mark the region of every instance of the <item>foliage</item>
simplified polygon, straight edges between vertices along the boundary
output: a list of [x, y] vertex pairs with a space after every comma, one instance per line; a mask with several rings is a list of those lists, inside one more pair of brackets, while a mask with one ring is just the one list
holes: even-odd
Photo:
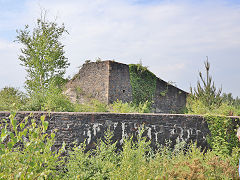
[[[21, 92], [14, 88], [4, 88], [0, 93], [0, 111], [13, 111], [17, 110], [38, 111], [44, 111], [67, 112], [103, 112], [126, 113], [151, 113], [151, 103], [147, 101], [141, 104], [141, 102], [137, 105], [133, 103], [124, 103], [118, 100], [112, 104], [108, 105], [99, 101], [95, 99], [91, 99], [89, 102], [82, 104], [76, 103], [72, 103], [62, 92], [61, 88], [57, 88], [56, 84], [52, 84], [49, 89], [47, 89], [44, 96], [41, 94], [34, 94], [29, 98]], [[77, 89], [77, 91], [81, 92], [80, 88]]]
[[190, 87], [191, 94], [191, 98], [194, 100], [200, 100], [203, 104], [203, 105], [211, 110], [211, 108], [217, 106], [217, 107], [221, 106], [222, 102], [221, 94], [222, 90], [223, 89], [218, 89], [216, 88], [211, 76], [209, 75], [210, 65], [210, 64], [207, 59], [205, 63], [206, 74], [206, 78], [205, 80], [201, 72], [199, 72], [199, 74], [201, 82], [198, 80], [197, 85], [197, 87], [193, 89], [194, 88]]
[[191, 94], [188, 96], [187, 101], [187, 113], [192, 114], [211, 114], [220, 115], [231, 116], [235, 115], [236, 116], [240, 115], [240, 101], [237, 96], [236, 100], [233, 98], [231, 93], [227, 94], [223, 93], [221, 96], [221, 89], [217, 90], [215, 86], [211, 76], [209, 75], [210, 65], [208, 61], [208, 60], [205, 62], [206, 76], [207, 74], [206, 81], [203, 77], [201, 72], [199, 73], [202, 84], [198, 80], [197, 84], [197, 88], [194, 88], [190, 87]]
[[13, 111], [20, 110], [26, 102], [27, 100], [27, 98], [25, 94], [17, 89], [13, 87], [4, 87], [0, 92], [0, 111]]
[[57, 152], [51, 149], [54, 143], [54, 139], [55, 135], [54, 130], [50, 135], [46, 132], [48, 127], [48, 123], [43, 115], [41, 118], [41, 124], [37, 124], [36, 119], [31, 119], [31, 122], [29, 126], [30, 117], [26, 117], [19, 123], [15, 118], [13, 113], [9, 116], [10, 122], [6, 121], [1, 121], [1, 125], [0, 150], [0, 179], [47, 179], [55, 177], [58, 177], [57, 166], [61, 165], [59, 158], [65, 147], [63, 147]]
[[151, 111], [151, 103], [147, 101], [143, 103], [141, 102], [137, 105], [133, 103], [124, 102], [126, 103], [124, 103], [120, 100], [115, 101], [113, 104], [110, 105], [110, 112], [119, 113], [150, 113]]
[[27, 24], [23, 30], [17, 30], [18, 35], [16, 41], [20, 43], [24, 46], [21, 50], [22, 55], [18, 56], [22, 66], [24, 66], [27, 72], [26, 88], [30, 95], [35, 94], [41, 94], [44, 96], [52, 81], [54, 80], [57, 85], [60, 86], [64, 80], [63, 76], [65, 73], [66, 69], [69, 65], [67, 59], [64, 55], [64, 45], [60, 42], [60, 38], [67, 32], [64, 25], [58, 26], [56, 22], [50, 22], [45, 19], [45, 15], [39, 19], [37, 19], [37, 26], [33, 28], [32, 32]]
[[26, 110], [35, 111], [55, 111], [70, 112], [74, 111], [74, 105], [62, 92], [61, 88], [59, 88], [53, 83], [51, 83], [50, 87], [47, 89], [46, 89], [44, 97], [42, 94], [35, 94], [31, 96], [25, 107]]
[[[30, 116], [18, 123], [12, 114], [9, 121], [5, 121], [1, 122], [0, 151], [0, 179], [238, 179], [237, 165], [240, 149], [236, 146], [229, 153], [224, 147], [220, 154], [220, 149], [207, 150], [204, 154], [196, 145], [196, 143], [186, 146], [187, 143], [178, 141], [174, 148], [170, 148], [170, 144], [162, 145], [155, 151], [151, 150], [150, 143], [152, 142], [146, 140], [143, 136], [145, 129], [141, 127], [138, 131], [139, 133], [136, 141], [133, 141], [133, 137], [124, 137], [121, 151], [117, 149], [117, 141], [113, 142], [113, 133], [109, 130], [105, 133], [105, 137], [97, 142], [95, 149], [86, 150], [86, 144], [75, 145], [73, 149], [68, 151], [68, 157], [64, 160], [60, 155], [64, 149], [64, 145], [59, 152], [52, 150], [55, 136], [54, 131], [50, 134], [47, 133], [48, 122], [45, 121], [45, 117], [42, 115], [40, 125], [34, 118], [29, 125]], [[216, 117], [206, 117], [212, 122], [218, 121], [217, 126], [211, 127], [217, 130], [224, 119], [212, 120]], [[224, 131], [220, 130], [215, 137], [227, 135]], [[229, 127], [227, 121], [224, 127]], [[222, 143], [221, 146], [226, 144]]]
[[143, 130], [140, 131], [137, 142], [132, 141], [132, 138], [124, 138], [122, 151], [116, 151], [116, 143], [111, 143], [112, 134], [108, 132], [104, 139], [97, 144], [96, 150], [91, 150], [86, 153], [84, 153], [86, 149], [86, 145], [82, 144], [69, 153], [70, 155], [69, 159], [66, 165], [68, 170], [64, 177], [66, 179], [237, 179], [238, 175], [237, 170], [238, 153], [239, 149], [235, 148], [231, 156], [219, 156], [213, 151], [209, 150], [204, 153], [194, 144], [189, 145], [186, 149], [185, 143], [181, 142], [175, 145], [174, 149], [171, 149], [169, 145], [160, 146], [156, 152], [152, 151], [150, 147], [150, 141], [146, 141], [146, 138], [142, 137]]
[[92, 99], [89, 103], [79, 104], [80, 103], [75, 103], [74, 106], [74, 111], [77, 112], [108, 112], [109, 110], [108, 111], [108, 106], [106, 104], [99, 101], [95, 99]]
[[125, 103], [120, 100], [116, 100], [118, 101], [112, 102], [114, 103], [109, 106], [111, 106], [110, 109], [111, 107], [111, 112], [118, 113], [132, 113], [137, 112], [137, 111], [134, 106], [130, 103], [126, 102]]
[[206, 115], [205, 117], [208, 123], [209, 131], [210, 129], [211, 134], [208, 138], [208, 142], [211, 147], [216, 154], [221, 155], [231, 154], [233, 149], [234, 148], [239, 146], [239, 143], [237, 138], [236, 137], [236, 127], [234, 127], [233, 120], [228, 117], [224, 116], [218, 116], [210, 115]]
[[68, 170], [65, 177], [67, 179], [108, 179], [109, 176], [112, 171], [117, 167], [120, 156], [119, 157], [116, 151], [116, 141], [114, 144], [111, 140], [113, 134], [108, 130], [105, 135], [104, 140], [100, 140], [98, 141], [96, 149], [93, 149], [85, 153], [86, 148], [86, 144], [84, 143], [80, 144], [80, 146], [75, 146], [73, 150], [69, 152], [69, 157], [66, 166]]
[[151, 107], [152, 103], [148, 101], [144, 101], [146, 102], [141, 102], [137, 105], [135, 105], [135, 109], [136, 108], [138, 113], [151, 113], [152, 112], [152, 108]]
[[227, 103], [227, 104], [236, 108], [239, 108], [240, 110], [240, 101], [239, 97], [233, 98], [232, 93], [227, 93], [229, 94], [223, 93], [222, 96], [223, 102]]
[[219, 115], [230, 116], [239, 116], [240, 114], [240, 108], [236, 108], [235, 106], [229, 105], [225, 102], [224, 102], [219, 106], [212, 105], [210, 108], [205, 105], [201, 100], [192, 98], [192, 96], [189, 96], [187, 99], [187, 105], [186, 103], [187, 111], [184, 113], [192, 114], [196, 114], [200, 115], [207, 114]]
[[130, 78], [130, 82], [132, 87], [133, 103], [138, 104], [146, 102], [147, 101], [151, 103], [155, 94], [156, 88], [156, 76], [140, 63], [138, 64], [130, 64], [129, 66]]
[[150, 113], [151, 111], [151, 103], [147, 102], [141, 103], [138, 105], [137, 105], [133, 103], [126, 103], [128, 102], [123, 103], [122, 101], [118, 100], [109, 105], [106, 104], [99, 101], [95, 99], [92, 99], [90, 102], [82, 104], [76, 103], [74, 105], [74, 111], [77, 112], [105, 112], [124, 113]]

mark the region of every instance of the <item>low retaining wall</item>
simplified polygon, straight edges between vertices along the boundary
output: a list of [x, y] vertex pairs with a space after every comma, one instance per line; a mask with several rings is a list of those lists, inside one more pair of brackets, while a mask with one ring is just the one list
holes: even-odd
[[[73, 146], [73, 142], [81, 143], [86, 139], [87, 148], [92, 148], [95, 146], [96, 140], [103, 137], [108, 128], [114, 132], [113, 141], [118, 141], [119, 146], [123, 141], [124, 137], [133, 135], [135, 138], [138, 133], [138, 130], [143, 124], [145, 128], [144, 136], [151, 140], [151, 144], [154, 148], [158, 144], [165, 144], [166, 140], [171, 140], [174, 146], [177, 139], [186, 141], [188, 143], [197, 141], [198, 145], [204, 148], [208, 147], [206, 139], [207, 135], [210, 133], [206, 122], [203, 116], [194, 115], [166, 114], [127, 114], [105, 113], [90, 113], [54, 112], [50, 113], [44, 112], [18, 112], [16, 115], [16, 119], [21, 120], [31, 113], [35, 119], [40, 119], [40, 116], [46, 115], [46, 119], [49, 123], [49, 130], [58, 129], [56, 136], [56, 147], [61, 146], [62, 142], [66, 143], [67, 147]], [[0, 112], [0, 122], [3, 119], [7, 119], [10, 114], [9, 112]], [[237, 119], [237, 117], [232, 117], [233, 119]]]

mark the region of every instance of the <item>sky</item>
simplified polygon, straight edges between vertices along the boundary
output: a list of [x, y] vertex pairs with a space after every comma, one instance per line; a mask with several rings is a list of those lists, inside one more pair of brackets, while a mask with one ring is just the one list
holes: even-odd
[[141, 62], [160, 78], [168, 82], [173, 82], [179, 88], [189, 92], [190, 86], [196, 87], [199, 71], [205, 73], [204, 64], [207, 55], [211, 66], [210, 72], [217, 87], [222, 87], [224, 93], [232, 93], [234, 97], [240, 96], [240, 0], [234, 0], [125, 0], [9, 0], [0, 0], [0, 89], [9, 86], [16, 87], [23, 91], [26, 74], [24, 67], [20, 65], [20, 61], [18, 57], [21, 53], [21, 44], [15, 42], [17, 34], [16, 29], [23, 29], [27, 23], [33, 29], [36, 25], [36, 21], [40, 16], [42, 8], [46, 10], [49, 21], [56, 21], [59, 25], [64, 23], [69, 33], [61, 39], [65, 47], [66, 56], [71, 64], [67, 70], [66, 75], [71, 77], [78, 72], [79, 68], [86, 60], [90, 60], [94, 61], [98, 58], [105, 60], [114, 60], [126, 64], [137, 63]]

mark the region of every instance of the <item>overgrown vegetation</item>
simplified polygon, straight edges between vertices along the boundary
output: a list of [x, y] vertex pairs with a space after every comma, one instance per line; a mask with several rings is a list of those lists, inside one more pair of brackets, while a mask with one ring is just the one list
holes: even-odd
[[29, 97], [22, 92], [16, 89], [11, 87], [12, 88], [5, 88], [0, 91], [0, 111], [17, 111], [21, 110], [28, 111], [44, 111], [67, 112], [103, 112], [126, 113], [148, 113], [152, 112], [151, 103], [147, 101], [141, 104], [141, 102], [137, 105], [131, 102], [130, 103], [124, 102], [118, 100], [112, 104], [106, 105], [108, 104], [103, 103], [96, 99], [92, 99], [87, 102], [83, 104], [77, 103], [73, 103], [63, 94], [61, 89], [53, 87], [47, 90], [45, 98], [42, 98], [42, 96], [35, 96]]
[[[66, 81], [63, 77], [66, 71], [66, 69], [69, 65], [68, 60], [64, 55], [64, 46], [60, 41], [63, 35], [67, 32], [63, 23], [60, 27], [56, 22], [51, 22], [46, 19], [46, 13], [42, 11], [41, 18], [37, 19], [36, 27], [34, 27], [32, 31], [27, 24], [23, 30], [17, 30], [18, 35], [17, 36], [16, 41], [22, 44], [24, 48], [21, 48], [21, 54], [19, 57], [21, 64], [25, 69], [27, 73], [27, 77], [25, 83], [25, 87], [27, 91], [29, 99], [29, 103], [28, 106], [30, 110], [51, 110], [56, 109], [57, 111], [62, 109], [58, 104], [64, 103], [68, 100], [64, 100], [61, 92], [56, 89], [61, 89]], [[52, 102], [54, 97], [56, 101], [61, 101], [59, 102]]]
[[232, 154], [232, 152], [238, 150], [239, 143], [236, 137], [236, 130], [238, 126], [232, 119], [226, 116], [234, 116], [232, 115], [239, 116], [240, 114], [240, 109], [238, 96], [235, 100], [231, 94], [221, 94], [221, 87], [218, 91], [215, 86], [209, 73], [210, 65], [207, 58], [207, 61], [205, 62], [206, 78], [205, 80], [201, 72], [199, 74], [201, 81], [197, 81], [197, 88], [191, 88], [191, 93], [188, 98], [187, 103], [187, 107], [188, 113], [193, 114], [199, 114], [203, 115], [207, 121], [209, 129], [211, 134], [208, 138], [208, 143], [212, 149], [213, 152], [219, 156], [224, 156]]
[[64, 145], [59, 151], [52, 151], [52, 147], [54, 143], [55, 134], [54, 131], [50, 134], [46, 133], [48, 127], [48, 123], [42, 115], [40, 123], [38, 125], [35, 119], [31, 119], [31, 122], [28, 122], [29, 117], [24, 118], [21, 122], [17, 122], [13, 114], [9, 116], [10, 122], [2, 120], [0, 126], [1, 131], [0, 142], [0, 179], [36, 179], [57, 178], [58, 176], [57, 169], [56, 169], [61, 162], [60, 156], [64, 149]]
[[138, 104], [146, 102], [147, 101], [151, 103], [155, 94], [156, 88], [156, 76], [140, 63], [137, 64], [130, 64], [129, 67], [130, 77], [130, 81], [132, 88], [133, 103]]
[[128, 102], [122, 103], [124, 102], [118, 100], [116, 101], [112, 104], [110, 106], [110, 112], [121, 113], [150, 113], [151, 111], [151, 102], [145, 101], [147, 102], [141, 103], [141, 102], [137, 105], [131, 102], [132, 103], [126, 103]]
[[4, 87], [0, 92], [0, 111], [16, 111], [22, 108], [25, 104], [27, 100], [27, 98], [25, 94], [17, 89], [12, 87]]
[[68, 152], [69, 156], [60, 156], [64, 151], [64, 145], [58, 153], [53, 147], [55, 133], [48, 134], [46, 132], [48, 124], [42, 116], [40, 121], [32, 119], [28, 127], [28, 122], [31, 118], [25, 118], [22, 122], [18, 123], [12, 114], [9, 121], [1, 122], [0, 155], [0, 179], [238, 179], [237, 167], [239, 154], [239, 148], [234, 148], [232, 152], [221, 155], [214, 149], [203, 153], [195, 144], [187, 145], [183, 142], [179, 142], [172, 149], [167, 142], [165, 146], [159, 146], [158, 151], [153, 151], [150, 146], [150, 141], [148, 141], [142, 136], [144, 129], [139, 129], [139, 134], [136, 141], [133, 141], [131, 137], [125, 138], [123, 142], [123, 148], [120, 152], [116, 146], [116, 142], [112, 142], [112, 132], [107, 131], [104, 138], [99, 140], [95, 148], [86, 152], [86, 144], [83, 143], [78, 146], [76, 145], [73, 149]]
[[219, 155], [226, 155], [226, 154], [230, 155], [235, 148], [238, 148], [239, 144], [238, 140], [236, 137], [236, 130], [239, 126], [239, 125], [236, 127], [235, 128], [234, 121], [228, 117], [224, 116], [218, 116], [210, 115], [206, 115], [205, 118], [206, 119], [208, 123], [208, 127], [211, 133], [211, 136], [208, 137], [208, 142], [210, 146], [215, 153]]
[[234, 99], [231, 94], [222, 94], [222, 90], [221, 88], [217, 90], [217, 89], [211, 76], [210, 75], [210, 64], [207, 59], [205, 63], [206, 76], [206, 80], [204, 77], [202, 73], [203, 72], [199, 72], [200, 81], [197, 82], [197, 87], [195, 88], [190, 87], [190, 93], [187, 100], [187, 109], [188, 113], [193, 114], [209, 114], [222, 115], [229, 116], [236, 115], [240, 115], [240, 105], [239, 98]]
[[190, 91], [192, 100], [200, 100], [203, 104], [203, 105], [211, 110], [212, 108], [221, 106], [222, 102], [221, 94], [222, 90], [223, 89], [218, 89], [216, 88], [214, 83], [212, 80], [212, 78], [209, 73], [210, 68], [210, 64], [208, 61], [208, 57], [205, 63], [204, 62], [205, 66], [206, 74], [206, 78], [205, 80], [201, 72], [199, 72], [199, 76], [201, 81], [198, 80], [197, 85], [197, 87], [195, 88], [190, 87]]

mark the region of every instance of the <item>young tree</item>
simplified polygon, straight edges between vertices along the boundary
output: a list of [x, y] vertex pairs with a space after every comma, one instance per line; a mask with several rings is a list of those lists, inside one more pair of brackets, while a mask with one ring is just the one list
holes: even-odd
[[67, 67], [69, 66], [68, 59], [64, 55], [64, 45], [60, 42], [60, 38], [67, 32], [63, 23], [60, 27], [56, 22], [50, 22], [46, 20], [45, 15], [38, 19], [36, 27], [31, 31], [27, 24], [23, 30], [17, 30], [18, 35], [16, 41], [20, 43], [24, 46], [21, 50], [21, 54], [19, 57], [22, 66], [24, 66], [27, 72], [27, 77], [25, 82], [26, 88], [30, 96], [37, 94], [44, 96], [51, 83], [55, 83], [56, 85], [60, 85], [62, 79]]
[[212, 106], [217, 106], [218, 108], [221, 104], [222, 102], [221, 91], [222, 93], [222, 88], [218, 89], [216, 88], [211, 76], [209, 74], [210, 67], [210, 63], [208, 61], [208, 56], [207, 59], [205, 63], [206, 74], [206, 78], [205, 80], [201, 72], [199, 72], [200, 80], [198, 80], [197, 85], [197, 87], [193, 89], [194, 88], [190, 87], [190, 91], [193, 98], [193, 99], [200, 100], [204, 105], [210, 109], [211, 109]]

